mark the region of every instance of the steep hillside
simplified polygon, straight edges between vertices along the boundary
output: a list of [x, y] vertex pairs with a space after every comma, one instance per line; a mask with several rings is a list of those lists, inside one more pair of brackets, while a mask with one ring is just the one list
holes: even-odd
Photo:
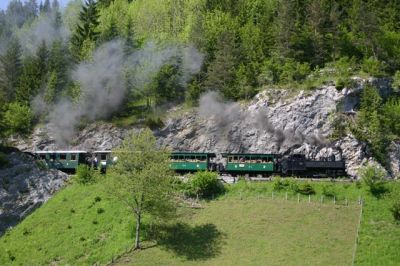
[[19, 152], [15, 151], [6, 155], [8, 162], [7, 166], [0, 168], [0, 235], [2, 235], [6, 229], [15, 225], [46, 201], [57, 191], [62, 188], [65, 183], [68, 179], [68, 175], [62, 172], [55, 170], [47, 170], [40, 167], [32, 156]]

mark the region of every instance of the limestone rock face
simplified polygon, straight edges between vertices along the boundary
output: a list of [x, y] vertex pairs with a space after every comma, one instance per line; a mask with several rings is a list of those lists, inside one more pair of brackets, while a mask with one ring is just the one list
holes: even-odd
[[[311, 92], [301, 92], [293, 96], [288, 95], [288, 91], [278, 90], [264, 91], [256, 96], [253, 101], [246, 105], [237, 106], [235, 111], [229, 104], [222, 103], [222, 108], [217, 108], [220, 113], [209, 113], [209, 116], [199, 116], [197, 112], [187, 114], [180, 118], [168, 120], [164, 128], [157, 133], [160, 145], [170, 146], [173, 150], [221, 152], [280, 153], [278, 154], [303, 153], [308, 157], [318, 159], [332, 155], [339, 159], [343, 156], [346, 161], [348, 174], [355, 177], [359, 166], [371, 159], [366, 144], [359, 141], [350, 135], [336, 141], [331, 141], [327, 138], [333, 131], [333, 115], [338, 111], [351, 115], [358, 103], [357, 90], [345, 90], [339, 91], [333, 86], [327, 86]], [[206, 109], [213, 109], [212, 105]], [[232, 113], [236, 115], [232, 119]], [[229, 110], [225, 114], [224, 110]]]
[[[354, 78], [357, 86], [351, 89], [338, 90], [333, 86], [327, 85], [315, 90], [294, 92], [288, 90], [268, 89], [256, 95], [250, 103], [242, 104], [216, 100], [219, 96], [212, 93], [201, 98], [199, 108], [178, 116], [173, 116], [165, 121], [165, 126], [154, 132], [158, 140], [159, 145], [167, 146], [176, 151], [211, 152], [219, 153], [228, 152], [273, 153], [285, 154], [302, 153], [308, 157], [317, 159], [333, 155], [339, 160], [342, 156], [346, 162], [348, 174], [357, 178], [358, 168], [367, 162], [374, 161], [366, 143], [358, 140], [350, 134], [334, 141], [330, 138], [334, 129], [334, 119], [338, 113], [351, 119], [355, 116], [360, 101], [359, 96], [366, 82], [375, 83], [383, 97], [390, 94], [390, 85], [387, 80]], [[31, 137], [27, 139], [15, 138], [10, 140], [14, 146], [26, 151], [64, 149], [79, 149], [88, 151], [110, 149], [117, 147], [130, 132], [138, 128], [126, 129], [119, 128], [109, 123], [101, 122], [89, 124], [73, 136], [69, 144], [61, 144], [56, 142], [57, 136], [52, 135], [51, 130], [52, 124], [36, 128]], [[393, 143], [389, 150], [388, 159], [391, 169], [388, 169], [392, 177], [399, 176], [400, 144]]]
[[44, 170], [39, 167], [32, 156], [19, 152], [12, 152], [6, 156], [10, 163], [9, 167], [0, 170], [0, 235], [8, 228], [16, 224], [36, 208], [46, 201], [57, 191], [63, 186], [69, 175], [56, 170]]

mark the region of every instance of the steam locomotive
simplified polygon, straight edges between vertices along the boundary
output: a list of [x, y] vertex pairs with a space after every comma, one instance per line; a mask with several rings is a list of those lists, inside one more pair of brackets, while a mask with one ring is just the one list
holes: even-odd
[[[183, 173], [201, 171], [213, 171], [234, 176], [254, 176], [263, 177], [273, 175], [293, 176], [304, 177], [332, 177], [347, 176], [344, 159], [336, 160], [334, 156], [318, 160], [308, 159], [305, 155], [299, 154], [288, 155], [270, 154], [246, 153], [224, 153], [220, 154], [212, 153], [178, 152], [171, 152], [170, 168], [178, 173]], [[86, 151], [38, 151], [33, 153], [36, 157], [44, 162], [49, 168], [56, 169], [67, 172], [74, 172], [79, 164], [87, 164], [104, 170], [109, 166], [117, 162], [117, 157], [113, 156], [111, 151], [95, 151], [90, 153]]]

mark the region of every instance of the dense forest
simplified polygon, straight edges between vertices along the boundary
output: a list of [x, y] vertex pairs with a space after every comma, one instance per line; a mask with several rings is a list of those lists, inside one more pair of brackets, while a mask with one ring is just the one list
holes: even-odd
[[[130, 115], [139, 106], [146, 107], [148, 115], [161, 106], [172, 103], [195, 105], [200, 95], [207, 90], [217, 90], [228, 99], [243, 100], [251, 98], [262, 88], [274, 87], [311, 89], [329, 80], [339, 88], [352, 85], [351, 75], [359, 75], [394, 78], [393, 89], [400, 89], [400, 2], [395, 0], [380, 1], [374, 0], [335, 1], [327, 0], [101, 0], [72, 1], [61, 11], [58, 1], [13, 0], [5, 11], [0, 11], [0, 107], [1, 131], [3, 135], [29, 132], [34, 124], [51, 120], [67, 123]], [[364, 100], [359, 121], [363, 126], [361, 136], [377, 139], [375, 150], [381, 151], [387, 138], [381, 136], [383, 132], [392, 132], [391, 137], [400, 135], [399, 127], [393, 119], [398, 117], [400, 106], [397, 99], [383, 100], [372, 88], [366, 92], [371, 101]], [[338, 135], [346, 130], [339, 120]], [[71, 116], [65, 120], [65, 114], [71, 112]], [[386, 124], [384, 131], [379, 123]]]

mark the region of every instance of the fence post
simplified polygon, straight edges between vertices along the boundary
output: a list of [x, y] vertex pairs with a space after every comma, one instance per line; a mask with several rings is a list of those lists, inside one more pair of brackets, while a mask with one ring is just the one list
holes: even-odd
[[196, 197], [196, 203], [200, 202], [199, 201], [199, 196], [197, 192]]
[[288, 195], [286, 191], [285, 195], [285, 199], [288, 200]]
[[310, 203], [311, 201], [311, 195], [307, 195], [309, 196], [308, 202]]
[[345, 205], [348, 206], [348, 200], [346, 196], [345, 201]]
[[334, 195], [333, 200], [334, 206], [336, 203], [336, 197]]
[[272, 199], [274, 199], [274, 192], [272, 190]]
[[322, 194], [321, 196], [321, 202], [322, 204], [324, 200], [324, 196]]
[[300, 198], [299, 194], [297, 194], [297, 198], [298, 204], [300, 202]]
[[240, 192], [240, 200], [244, 199], [242, 197], [242, 192]]

